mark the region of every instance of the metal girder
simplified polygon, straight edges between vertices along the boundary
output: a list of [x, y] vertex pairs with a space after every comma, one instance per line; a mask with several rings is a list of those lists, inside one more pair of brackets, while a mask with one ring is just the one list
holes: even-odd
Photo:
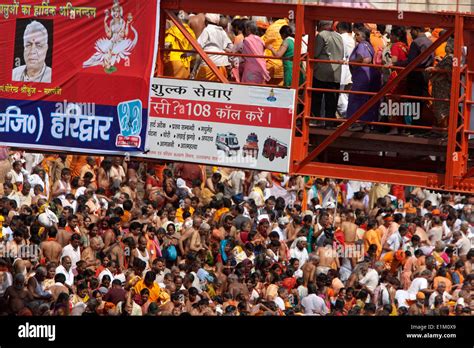
[[[175, 14], [170, 10], [164, 9], [165, 13], [169, 16], [174, 25], [176, 25], [185, 37], [186, 38], [208, 66], [221, 82], [225, 83], [229, 83], [228, 79], [223, 75], [215, 64], [204, 51], [197, 41], [188, 31], [182, 24]], [[160, 35], [164, 35], [165, 33], [161, 31]]]
[[448, 139], [446, 159], [445, 185], [449, 189], [453, 187], [455, 176], [461, 176], [466, 173], [467, 155], [467, 151], [457, 148], [456, 144], [458, 131], [459, 107], [460, 81], [460, 73], [462, 57], [463, 35], [463, 17], [456, 15], [455, 20], [455, 26], [454, 49], [452, 75], [450, 111], [448, 126]]
[[408, 65], [401, 71], [398, 74], [394, 79], [385, 84], [377, 94], [372, 97], [360, 108], [354, 113], [354, 115], [341, 125], [302, 161], [296, 164], [298, 172], [301, 168], [312, 161], [331, 143], [344, 132], [354, 123], [376, 104], [377, 102], [391, 90], [422, 62], [438, 47], [452, 35], [454, 29], [450, 29], [436, 41], [418, 56]]
[[342, 179], [396, 184], [408, 186], [416, 186], [436, 190], [443, 190], [457, 192], [470, 192], [474, 191], [474, 179], [455, 180], [454, 189], [447, 189], [444, 184], [444, 175], [439, 175], [426, 172], [417, 172], [379, 168], [363, 167], [336, 164], [320, 163], [313, 162], [304, 167], [302, 171], [296, 171], [294, 175], [307, 175]]
[[[294, 107], [293, 132], [294, 132], [297, 126], [298, 117], [298, 106], [299, 82], [299, 78], [301, 71], [301, 58], [302, 40], [295, 40], [294, 49], [293, 65], [292, 76], [296, 78], [292, 78], [292, 89], [296, 90], [296, 95]], [[304, 29], [304, 5], [298, 4], [295, 15], [296, 25], [296, 30], [295, 37], [303, 37]], [[304, 148], [301, 142], [304, 139], [293, 137], [292, 141], [292, 145], [290, 151], [290, 159], [294, 158], [298, 152], [300, 148]]]
[[383, 23], [404, 26], [417, 26], [440, 27], [448, 29], [454, 27], [454, 15], [447, 13], [432, 13], [388, 10], [372, 9], [365, 9], [345, 7], [307, 5], [306, 12], [310, 18], [321, 20], [334, 20], [352, 22], [360, 22]]
[[288, 4], [275, 3], [271, 0], [227, 0], [223, 1], [219, 0], [162, 0], [161, 9], [180, 10], [184, 10], [189, 12], [200, 13], [213, 12], [228, 15], [249, 15], [249, 11], [253, 15], [258, 16], [262, 16], [282, 18], [289, 16], [290, 11], [296, 11], [296, 5]]

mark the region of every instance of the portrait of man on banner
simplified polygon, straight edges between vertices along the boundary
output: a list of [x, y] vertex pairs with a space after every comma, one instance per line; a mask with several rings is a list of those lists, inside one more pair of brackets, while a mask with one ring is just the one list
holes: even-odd
[[45, 24], [52, 29], [52, 21], [27, 20], [28, 24], [23, 20], [17, 20], [17, 30], [14, 63], [14, 67], [12, 73], [12, 81], [21, 82], [51, 83], [52, 77], [52, 69], [47, 63], [51, 64], [51, 54], [48, 55], [51, 39], [49, 36], [48, 30]]

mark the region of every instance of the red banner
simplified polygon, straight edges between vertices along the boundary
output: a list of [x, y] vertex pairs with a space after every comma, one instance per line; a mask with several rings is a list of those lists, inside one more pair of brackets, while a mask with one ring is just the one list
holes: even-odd
[[[41, 144], [46, 148], [67, 147], [80, 150], [143, 151], [147, 121], [149, 85], [153, 70], [157, 37], [158, 0], [58, 0], [53, 1], [31, 0], [0, 0], [0, 128], [0, 142], [16, 145]], [[28, 126], [22, 127], [20, 121]]]
[[151, 98], [149, 117], [165, 117], [175, 119], [214, 122], [251, 126], [278, 128], [286, 129], [291, 128], [292, 114], [292, 110], [276, 107], [245, 105], [234, 104], [230, 105], [226, 103], [203, 101], [184, 100], [174, 99]]

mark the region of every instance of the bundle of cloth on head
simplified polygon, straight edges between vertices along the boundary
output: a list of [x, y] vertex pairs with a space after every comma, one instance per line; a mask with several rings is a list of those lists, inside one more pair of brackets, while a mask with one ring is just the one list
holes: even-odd
[[247, 255], [243, 249], [240, 245], [236, 245], [238, 246], [234, 247], [233, 252], [232, 250], [235, 259], [237, 263], [239, 263], [247, 259], [248, 258]]
[[205, 16], [206, 21], [207, 21], [214, 24], [218, 25], [220, 20], [220, 14], [210, 13], [206, 13]]
[[262, 224], [266, 222], [270, 222], [270, 218], [268, 214], [262, 214], [260, 215], [259, 215], [257, 219], [259, 224]]
[[213, 276], [210, 275], [209, 272], [208, 272], [202, 268], [197, 271], [197, 276], [202, 283], [206, 282], [213, 282], [214, 280]]
[[193, 196], [192, 191], [186, 184], [185, 180], [178, 178], [176, 182], [178, 190], [179, 189], [181, 189], [186, 191], [187, 192], [189, 196]]
[[55, 213], [50, 210], [47, 204], [46, 204], [42, 206], [41, 206], [39, 210], [40, 213], [38, 217], [38, 221], [42, 227], [40, 229], [39, 233], [40, 235], [44, 232], [45, 228], [50, 228], [52, 227], [59, 222], [59, 220]]
[[300, 242], [307, 242], [307, 238], [305, 237], [299, 237], [297, 238], [293, 241], [291, 245], [290, 250], [292, 249], [296, 249], [297, 248], [297, 244]]

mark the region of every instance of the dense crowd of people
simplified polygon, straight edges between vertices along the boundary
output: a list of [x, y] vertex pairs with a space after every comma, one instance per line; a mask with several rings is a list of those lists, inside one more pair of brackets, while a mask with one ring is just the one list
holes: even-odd
[[415, 187], [287, 175], [269, 172], [201, 166], [196, 164], [127, 161], [123, 159], [94, 156], [41, 154], [15, 151], [0, 146], [0, 315], [66, 316], [91, 315], [111, 316], [170, 315], [278, 316], [305, 315], [335, 316], [358, 315], [471, 315], [473, 307], [474, 274], [473, 269], [474, 216], [472, 212], [474, 197], [441, 193]]
[[[312, 92], [311, 116], [333, 119], [349, 118], [377, 92], [382, 86], [396, 77], [399, 67], [405, 67], [413, 61], [445, 32], [442, 28], [403, 27], [378, 24], [319, 21], [316, 31], [315, 52], [307, 52], [308, 34], [301, 38], [302, 54], [309, 53], [310, 57], [320, 61], [313, 63], [313, 76], [312, 87], [325, 90]], [[206, 52], [214, 52], [222, 54], [209, 54], [209, 57], [223, 75], [233, 81], [255, 84], [290, 87], [292, 82], [293, 60], [295, 53], [294, 23], [287, 19], [256, 17], [233, 17], [210, 13], [193, 15], [180, 11], [179, 16], [183, 25]], [[451, 36], [391, 90], [391, 96], [383, 98], [382, 102], [389, 105], [399, 104], [396, 108], [384, 107], [380, 102], [361, 116], [360, 121], [392, 123], [394, 127], [376, 126], [358, 122], [351, 127], [351, 131], [380, 131], [395, 135], [399, 134], [432, 137], [445, 137], [449, 116], [449, 98], [451, 90], [451, 74], [453, 62], [454, 40]], [[177, 26], [168, 20], [165, 40], [167, 52], [165, 59], [164, 75], [184, 79], [189, 78], [208, 81], [220, 81], [201, 56], [181, 51], [192, 50], [192, 46]], [[429, 132], [399, 127], [395, 124], [433, 126], [433, 130]], [[332, 129], [340, 123], [320, 120], [311, 124]], [[306, 79], [306, 63], [302, 62], [299, 80], [300, 86]], [[375, 64], [371, 66], [354, 65], [350, 63]], [[324, 63], [325, 59], [342, 63]], [[436, 98], [432, 100], [419, 99], [420, 97]], [[340, 91], [355, 91], [351, 95]]]

